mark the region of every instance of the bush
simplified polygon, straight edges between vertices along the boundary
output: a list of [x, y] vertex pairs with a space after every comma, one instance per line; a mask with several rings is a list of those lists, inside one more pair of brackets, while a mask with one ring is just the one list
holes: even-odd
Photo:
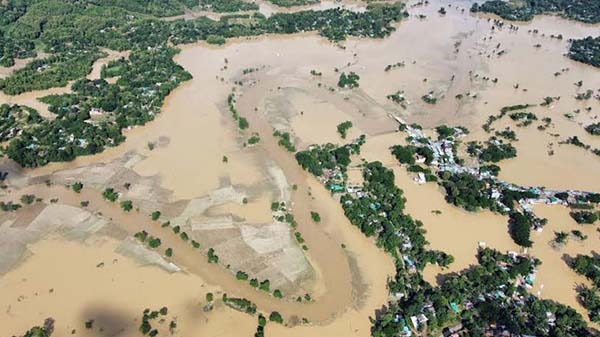
[[118, 198], [119, 196], [117, 192], [112, 188], [107, 188], [103, 191], [103, 195], [102, 193], [104, 199], [111, 202], [115, 202]]
[[28, 205], [33, 203], [35, 200], [35, 195], [30, 194], [26, 194], [21, 196], [20, 201], [24, 204]]
[[319, 213], [311, 211], [310, 213], [311, 215], [312, 220], [316, 223], [319, 223], [321, 220]]
[[71, 186], [73, 191], [77, 193], [80, 193], [83, 187], [83, 184], [81, 182], [77, 182], [75, 183]]
[[155, 211], [151, 213], [151, 218], [153, 221], [157, 221], [160, 217], [161, 216], [161, 212], [159, 211]]
[[583, 211], [579, 211], [577, 212], [570, 212], [570, 216], [579, 224], [592, 224], [599, 219], [599, 216], [597, 212]]
[[173, 252], [172, 248], [167, 248], [165, 251], [165, 256], [170, 257], [172, 257]]
[[273, 322], [276, 322], [281, 324], [283, 323], [283, 319], [281, 315], [276, 311], [273, 311], [269, 316], [269, 320]]
[[131, 200], [128, 200], [120, 202], [120, 207], [124, 210], [122, 211], [128, 212], [132, 210], [133, 209], [133, 205]]
[[261, 282], [259, 288], [261, 290], [268, 292], [270, 291], [270, 282], [269, 280], [265, 280]]
[[281, 298], [283, 297], [281, 291], [278, 289], [276, 289], [275, 291], [274, 289], [273, 296], [277, 298]]
[[160, 239], [155, 237], [151, 237], [149, 241], [148, 240], [148, 245], [149, 247], [154, 249], [159, 247], [161, 245], [161, 241]]
[[246, 281], [248, 278], [248, 274], [244, 272], [240, 271], [239, 270], [236, 274], [236, 278], [239, 280]]

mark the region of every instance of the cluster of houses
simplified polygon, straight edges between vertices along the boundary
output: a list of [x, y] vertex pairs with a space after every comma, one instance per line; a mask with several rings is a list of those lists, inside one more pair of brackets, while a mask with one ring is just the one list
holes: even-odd
[[[460, 173], [467, 173], [487, 182], [486, 186], [488, 194], [505, 212], [511, 211], [509, 207], [501, 202], [503, 191], [507, 190], [521, 192], [532, 192], [538, 196], [534, 198], [519, 199], [518, 203], [521, 211], [530, 216], [533, 221], [534, 229], [541, 231], [543, 227], [544, 222], [533, 214], [533, 206], [536, 204], [558, 204], [567, 206], [571, 204], [575, 203], [591, 194], [590, 192], [571, 190], [559, 191], [561, 190], [551, 190], [535, 187], [523, 187], [500, 180], [488, 171], [483, 171], [478, 167], [470, 167], [462, 165], [458, 163], [454, 154], [454, 139], [462, 137], [466, 134], [461, 128], [455, 128], [455, 132], [454, 137], [438, 140], [432, 140], [426, 136], [420, 128], [414, 127], [407, 124], [397, 116], [392, 117], [401, 124], [405, 126], [405, 130], [412, 140], [412, 144], [416, 146], [426, 146], [433, 151], [433, 159], [430, 165], [436, 172], [444, 171], [448, 171], [455, 174]], [[426, 182], [424, 173], [417, 173], [414, 181], [421, 184]], [[416, 155], [416, 163], [424, 163], [426, 158]], [[569, 195], [567, 198], [560, 199], [555, 196], [560, 193]]]

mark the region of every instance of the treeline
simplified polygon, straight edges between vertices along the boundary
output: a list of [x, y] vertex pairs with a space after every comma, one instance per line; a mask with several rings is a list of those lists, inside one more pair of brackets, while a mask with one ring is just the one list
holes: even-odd
[[597, 256], [577, 255], [570, 263], [570, 267], [577, 273], [585, 276], [593, 283], [593, 287], [582, 286], [577, 289], [581, 303], [587, 309], [590, 320], [596, 323], [600, 323], [600, 296], [599, 292], [600, 286], [600, 258]]
[[0, 80], [0, 89], [9, 95], [16, 95], [35, 90], [42, 90], [57, 87], [63, 87], [67, 85], [69, 81], [78, 79], [84, 77], [91, 71], [93, 63], [101, 57], [107, 54], [99, 52], [96, 48], [89, 50], [77, 50], [69, 51], [50, 56], [44, 59], [35, 60], [29, 63], [23, 68], [16, 71], [10, 76], [3, 80]]
[[481, 4], [475, 3], [471, 8], [471, 12], [482, 12], [495, 14], [507, 20], [528, 21], [532, 19], [535, 15], [556, 13], [561, 14], [567, 18], [588, 23], [596, 23], [600, 22], [600, 3], [596, 0], [526, 0], [514, 1], [490, 0]]
[[600, 67], [600, 36], [594, 38], [590, 36], [585, 38], [573, 40], [571, 43], [568, 54], [568, 57], [576, 61], [591, 65], [595, 67]]

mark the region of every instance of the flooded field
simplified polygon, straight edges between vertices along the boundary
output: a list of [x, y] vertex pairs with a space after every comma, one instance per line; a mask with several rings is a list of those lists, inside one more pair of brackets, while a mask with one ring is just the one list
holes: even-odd
[[[445, 16], [436, 11], [450, 2], [435, 0], [425, 7], [409, 2], [410, 18], [398, 24], [396, 32], [384, 40], [351, 39], [335, 45], [314, 34], [233, 39], [220, 48], [202, 43], [182, 46], [175, 60], [194, 76], [168, 96], [161, 114], [145, 126], [126, 130], [127, 142], [102, 153], [36, 169], [12, 169], [8, 189], [0, 192], [1, 200], [17, 200], [24, 192], [37, 195], [77, 209], [81, 200], [90, 200], [89, 212], [110, 223], [105, 229], [76, 239], [55, 228], [21, 236], [19, 254], [10, 257], [16, 262], [0, 278], [0, 325], [13, 335], [52, 316], [57, 322], [57, 336], [85, 332], [92, 336], [136, 336], [143, 309], [169, 306], [169, 318], [177, 317], [179, 335], [227, 336], [253, 335], [257, 319], [218, 304], [209, 312], [203, 312], [205, 292], [249, 298], [263, 311], [279, 310], [286, 318], [306, 318], [312, 323], [291, 328], [270, 323], [267, 336], [370, 336], [370, 320], [387, 300], [386, 279], [394, 273], [393, 260], [349, 223], [339, 204], [322, 185], [299, 167], [292, 154], [278, 145], [273, 130], [288, 132], [299, 151], [313, 144], [345, 142], [364, 134], [367, 141], [349, 173], [350, 182], [361, 182], [359, 160], [380, 161], [395, 171], [396, 185], [405, 191], [407, 213], [423, 222], [431, 248], [451, 253], [456, 261], [445, 270], [428, 266], [423, 275], [432, 284], [444, 273], [463, 270], [476, 262], [476, 249], [480, 244], [503, 251], [520, 251], [509, 236], [506, 217], [486, 211], [470, 213], [446, 203], [443, 192], [435, 183], [418, 185], [390, 153], [389, 146], [406, 143], [392, 115], [423, 126], [430, 135], [432, 127], [442, 124], [466, 126], [471, 132], [464, 141], [490, 138], [480, 126], [504, 106], [529, 103], [538, 118], [551, 117], [551, 125], [541, 132], [535, 124], [520, 129], [507, 116], [492, 125], [497, 131], [510, 126], [517, 134], [518, 157], [501, 163], [501, 179], [521, 185], [600, 192], [600, 158], [589, 151], [559, 142], [573, 136], [598, 149], [600, 140], [586, 133], [582, 127], [598, 119], [599, 100], [575, 100], [576, 93], [600, 88], [599, 70], [566, 59], [567, 40], [597, 33], [600, 26], [581, 24], [546, 15], [516, 26], [520, 29], [496, 28], [489, 17], [470, 14], [470, 1], [452, 1]], [[592, 252], [599, 243], [597, 224], [584, 228], [588, 241], [572, 241], [558, 251], [549, 244], [555, 231], [579, 228], [563, 206], [538, 206], [535, 213], [550, 220], [543, 232], [531, 234], [535, 243], [529, 253], [543, 260], [532, 292], [572, 306], [588, 317], [576, 298], [575, 285], [588, 282], [570, 270], [563, 257]], [[184, 272], [170, 272], [119, 253], [122, 242], [150, 224], [149, 212], [160, 209], [166, 217], [191, 228], [221, 225], [228, 231], [203, 231], [199, 236], [223, 255], [219, 265], [210, 264], [165, 230], [163, 240], [176, 249], [172, 262]], [[258, 276], [285, 278], [282, 266], [302, 270], [302, 277], [283, 283], [290, 294], [312, 293], [312, 302], [298, 303], [291, 297], [281, 301], [235, 280], [234, 269], [244, 267], [249, 255]], [[270, 206], [276, 200], [290, 205], [308, 249], [303, 251], [293, 237], [293, 230], [274, 221]], [[68, 87], [14, 96], [0, 95], [0, 103], [22, 104], [37, 108], [45, 117], [53, 118], [38, 96], [69, 91]], [[41, 210], [31, 206], [0, 222], [0, 234], [10, 235], [32, 224]], [[140, 206], [140, 211], [128, 214], [101, 199], [101, 190], [113, 186]], [[359, 89], [338, 89], [339, 73], [351, 71], [360, 75]], [[249, 130], [240, 131], [229, 110], [227, 98], [233, 92], [237, 111], [249, 121]], [[60, 186], [45, 187], [46, 178], [62, 185], [84, 180], [84, 194], [78, 195]], [[125, 54], [113, 52], [97, 62], [88, 78], [98, 78], [102, 65]], [[299, 8], [282, 9], [260, 0], [260, 12], [266, 15]], [[345, 141], [335, 128], [345, 120], [353, 123]], [[261, 255], [258, 241], [284, 247]], [[406, 107], [392, 102], [386, 96], [402, 91]], [[364, 2], [342, 2], [347, 9], [364, 10]], [[341, 3], [325, 1], [310, 8], [328, 9]], [[438, 99], [436, 104], [427, 104], [420, 97], [430, 93]], [[249, 146], [248, 139], [253, 132], [260, 134], [260, 143]], [[317, 224], [311, 220], [309, 211], [318, 211], [323, 220]], [[548, 106], [539, 106], [547, 96], [561, 97]], [[94, 318], [94, 329], [87, 331], [83, 322]], [[120, 187], [128, 182], [136, 188], [131, 190]], [[549, 36], [563, 34], [562, 41]], [[573, 84], [582, 80], [581, 89]]]

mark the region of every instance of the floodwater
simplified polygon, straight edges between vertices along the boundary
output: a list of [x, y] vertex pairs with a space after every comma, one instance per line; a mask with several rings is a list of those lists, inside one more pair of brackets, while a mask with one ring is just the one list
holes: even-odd
[[[586, 25], [548, 16], [519, 24], [520, 30], [493, 29], [488, 17], [476, 16], [453, 5], [444, 17], [436, 12], [445, 1], [430, 1], [431, 5], [408, 8], [412, 16], [397, 26], [397, 31], [384, 40], [351, 39], [337, 46], [313, 34], [232, 39], [227, 45], [216, 47], [201, 43], [183, 46], [176, 60], [195, 77], [175, 90], [167, 99], [162, 114], [146, 126], [128, 130], [126, 143], [94, 156], [80, 158], [70, 163], [59, 163], [23, 172], [32, 176], [107, 161], [133, 150], [147, 157], [133, 167], [141, 175], [159, 175], [162, 187], [174, 192], [171, 201], [202, 196], [224, 183], [250, 185], [265, 182], [264, 162], [270, 161], [283, 169], [289, 184], [298, 184], [298, 190], [292, 193], [293, 212], [309, 248], [306, 255], [316, 273], [315, 303], [299, 304], [276, 300], [241, 284], [224, 268], [199, 262], [203, 257], [189, 256], [184, 246], [174, 261], [192, 273], [168, 275], [150, 267], [137, 267], [118, 255], [119, 264], [96, 271], [96, 260], [113, 261], [115, 242], [83, 246], [55, 239], [32, 246], [33, 256], [12, 272], [1, 278], [0, 294], [27, 294], [38, 301], [1, 301], [9, 309], [4, 317], [11, 333], [18, 333], [49, 316], [55, 317], [65, 333], [76, 326], [79, 332], [87, 316], [81, 314], [89, 303], [105, 308], [119, 308], [120, 297], [131, 301], [122, 308], [127, 326], [145, 307], [172, 303], [180, 318], [182, 332], [216, 336], [252, 334], [256, 319], [224, 308], [207, 314], [197, 311], [204, 292], [197, 284], [220, 288], [236, 296], [247, 297], [264, 310], [279, 310], [282, 314], [308, 318], [318, 324], [290, 329], [269, 325], [275, 336], [298, 336], [369, 335], [369, 317], [387, 301], [386, 277], [394, 271], [392, 261], [346, 220], [338, 203], [311, 177], [300, 169], [291, 155], [279, 146], [272, 134], [274, 128], [289, 131], [299, 150], [313, 143], [342, 143], [335, 126], [346, 119], [353, 122], [348, 139], [366, 133], [367, 141], [360, 156], [370, 161], [379, 160], [395, 170], [397, 185], [405, 191], [407, 213], [423, 221], [431, 247], [451, 253], [456, 261], [446, 270], [427, 268], [424, 277], [433, 284], [439, 272], [459, 271], [476, 262], [475, 255], [479, 243], [501, 250], [518, 250], [507, 233], [507, 218], [487, 212], [468, 213], [445, 203], [442, 191], [434, 184], [416, 185], [389, 153], [389, 146], [403, 142], [404, 134], [394, 132], [398, 125], [387, 115], [393, 113], [427, 128], [443, 123], [466, 126], [472, 131], [467, 140], [489, 138], [480, 128], [489, 115], [497, 114], [502, 106], [525, 103], [539, 104], [547, 96], [562, 96], [554, 105], [532, 109], [540, 118], [550, 116], [554, 123], [544, 132], [536, 130], [537, 124], [519, 129], [506, 118], [493, 126], [498, 129], [509, 125], [517, 132], [519, 157], [502, 164], [501, 178], [518, 184], [600, 191], [600, 158], [573, 146], [557, 145], [559, 141], [574, 135], [593, 147], [600, 147], [600, 141], [586, 134], [582, 127], [597, 118], [598, 100], [575, 101], [575, 93], [600, 87], [598, 70], [566, 59], [567, 39], [597, 34], [599, 26]], [[585, 314], [574, 298], [573, 283], [583, 282], [561, 262], [561, 253], [546, 247], [554, 229], [566, 222], [565, 211], [535, 208], [551, 221], [545, 231], [537, 236], [531, 253], [544, 261], [535, 287], [544, 286], [540, 294], [569, 304]], [[241, 133], [227, 108], [227, 96], [236, 87], [237, 109], [250, 122], [250, 129]], [[132, 215], [122, 216], [119, 209], [109, 211], [99, 199], [98, 206], [132, 233], [140, 229]], [[270, 200], [262, 195], [244, 217], [258, 221], [267, 219]], [[338, 90], [336, 84], [341, 71], [360, 74], [360, 88]], [[563, 251], [571, 255], [597, 247], [598, 235], [591, 232], [586, 243], [570, 242]], [[35, 99], [38, 92], [12, 97], [0, 96], [0, 102], [22, 102], [44, 110]], [[57, 309], [52, 296], [62, 296], [57, 278], [75, 290], [60, 303], [70, 303]], [[406, 109], [389, 101], [386, 96], [401, 90], [405, 91]], [[262, 141], [254, 147], [242, 146], [252, 132], [259, 132]], [[41, 278], [51, 266], [63, 272], [45, 281]], [[317, 209], [324, 221], [314, 225], [308, 211]], [[439, 100], [432, 106], [420, 98], [431, 91]], [[168, 139], [167, 145], [149, 149], [148, 145], [161, 139]], [[96, 273], [104, 273], [120, 285], [115, 287]], [[360, 181], [359, 170], [352, 169], [351, 180]], [[49, 286], [58, 289], [51, 295], [30, 295], [35, 292], [47, 294]], [[226, 205], [215, 211], [226, 211], [244, 206]], [[404, 64], [385, 73], [386, 65]], [[549, 38], [551, 33], [564, 35], [563, 40]], [[563, 115], [581, 108], [570, 120]], [[134, 287], [141, 287], [140, 294], [126, 290]], [[258, 68], [250, 74], [243, 74], [243, 69]], [[311, 76], [310, 71], [322, 72], [322, 76]], [[495, 84], [483, 77], [499, 78]], [[582, 89], [572, 85], [582, 79]], [[46, 189], [34, 186], [37, 195]], [[6, 318], [13, 312], [19, 319]], [[536, 27], [538, 34], [526, 32]], [[555, 155], [547, 155], [550, 146]]]

